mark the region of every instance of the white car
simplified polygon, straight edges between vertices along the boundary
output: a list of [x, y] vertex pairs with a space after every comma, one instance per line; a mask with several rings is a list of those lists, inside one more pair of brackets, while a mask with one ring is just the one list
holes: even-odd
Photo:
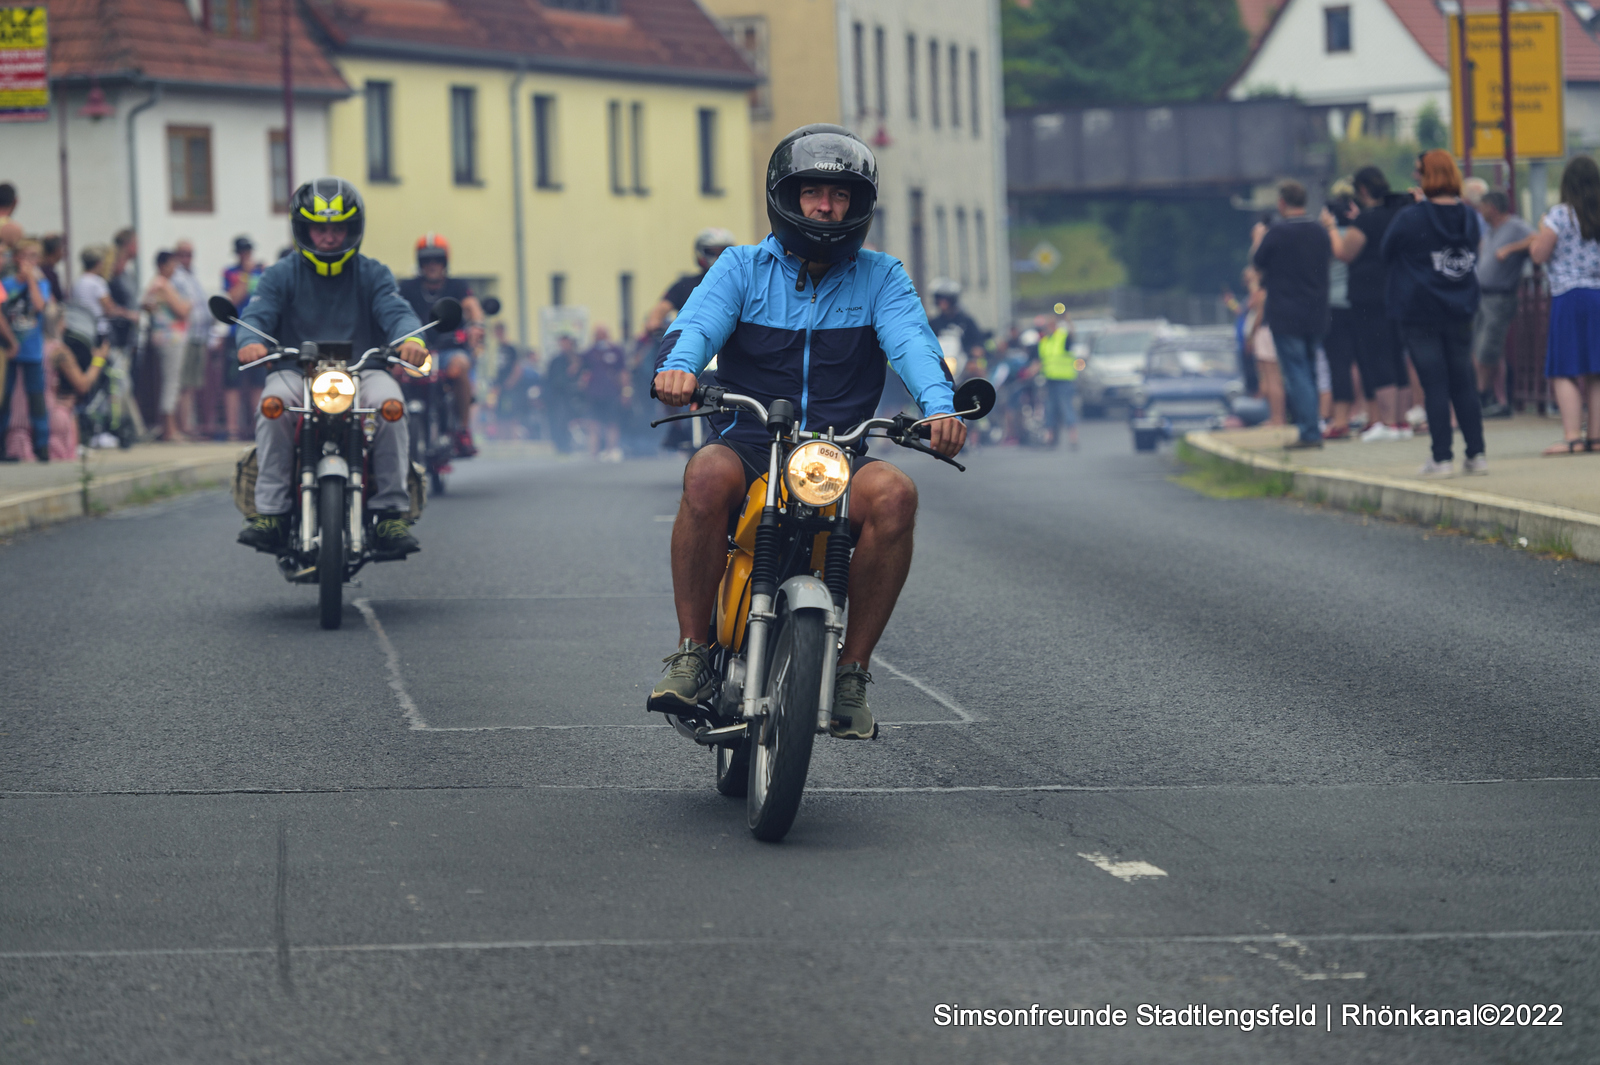
[[1133, 395], [1143, 383], [1147, 352], [1158, 339], [1182, 334], [1186, 330], [1160, 319], [1118, 322], [1097, 333], [1090, 342], [1085, 367], [1077, 380], [1083, 413], [1087, 416], [1103, 416], [1111, 406], [1128, 406]]

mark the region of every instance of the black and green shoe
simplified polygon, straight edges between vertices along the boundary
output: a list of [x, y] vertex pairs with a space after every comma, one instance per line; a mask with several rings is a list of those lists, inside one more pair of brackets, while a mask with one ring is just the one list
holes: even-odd
[[259, 515], [259, 514], [247, 521], [245, 527], [238, 535], [237, 542], [265, 553], [277, 553], [285, 547], [288, 528], [288, 515]]
[[373, 535], [373, 545], [375, 552], [381, 555], [402, 556], [420, 550], [420, 544], [410, 531], [410, 522], [399, 511], [385, 511], [380, 514]]

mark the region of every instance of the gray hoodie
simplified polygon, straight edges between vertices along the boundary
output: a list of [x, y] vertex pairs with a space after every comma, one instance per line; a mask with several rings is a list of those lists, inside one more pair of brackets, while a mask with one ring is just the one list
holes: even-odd
[[[303, 341], [351, 343], [356, 358], [368, 349], [385, 344], [422, 325], [400, 292], [390, 268], [377, 261], [357, 253], [338, 275], [323, 277], [296, 251], [265, 270], [240, 319], [279, 340], [284, 347], [298, 347]], [[245, 330], [238, 335], [241, 346], [259, 339]]]

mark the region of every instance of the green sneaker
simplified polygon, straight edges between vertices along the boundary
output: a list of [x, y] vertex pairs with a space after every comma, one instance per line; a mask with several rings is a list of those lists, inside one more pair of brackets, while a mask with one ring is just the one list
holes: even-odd
[[288, 515], [258, 515], [248, 521], [237, 537], [237, 542], [262, 552], [275, 553], [284, 547], [288, 526]]
[[840, 664], [836, 674], [836, 682], [831, 712], [830, 735], [843, 739], [877, 739], [878, 729], [867, 702], [866, 685], [872, 682], [871, 674], [858, 663]]
[[715, 678], [711, 668], [709, 647], [686, 638], [675, 652], [663, 660], [666, 665], [663, 678], [654, 687], [647, 702], [647, 710], [684, 716], [695, 716], [697, 703], [709, 698], [714, 688]]
[[410, 522], [397, 511], [381, 512], [373, 533], [373, 545], [377, 553], [402, 556], [420, 550], [420, 544], [410, 532]]

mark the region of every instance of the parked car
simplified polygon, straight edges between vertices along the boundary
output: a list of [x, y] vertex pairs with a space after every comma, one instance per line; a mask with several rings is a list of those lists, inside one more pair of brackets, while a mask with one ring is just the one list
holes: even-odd
[[1159, 339], [1180, 334], [1182, 329], [1163, 320], [1117, 322], [1100, 331], [1090, 341], [1085, 367], [1079, 378], [1078, 388], [1084, 416], [1103, 416], [1109, 407], [1126, 405], [1137, 388], [1142, 384], [1146, 357], [1152, 345]]
[[1145, 358], [1142, 384], [1130, 395], [1130, 426], [1136, 451], [1150, 451], [1190, 430], [1258, 425], [1269, 415], [1264, 401], [1247, 396], [1239, 371], [1235, 340], [1231, 332], [1203, 332], [1158, 339], [1151, 347]]

